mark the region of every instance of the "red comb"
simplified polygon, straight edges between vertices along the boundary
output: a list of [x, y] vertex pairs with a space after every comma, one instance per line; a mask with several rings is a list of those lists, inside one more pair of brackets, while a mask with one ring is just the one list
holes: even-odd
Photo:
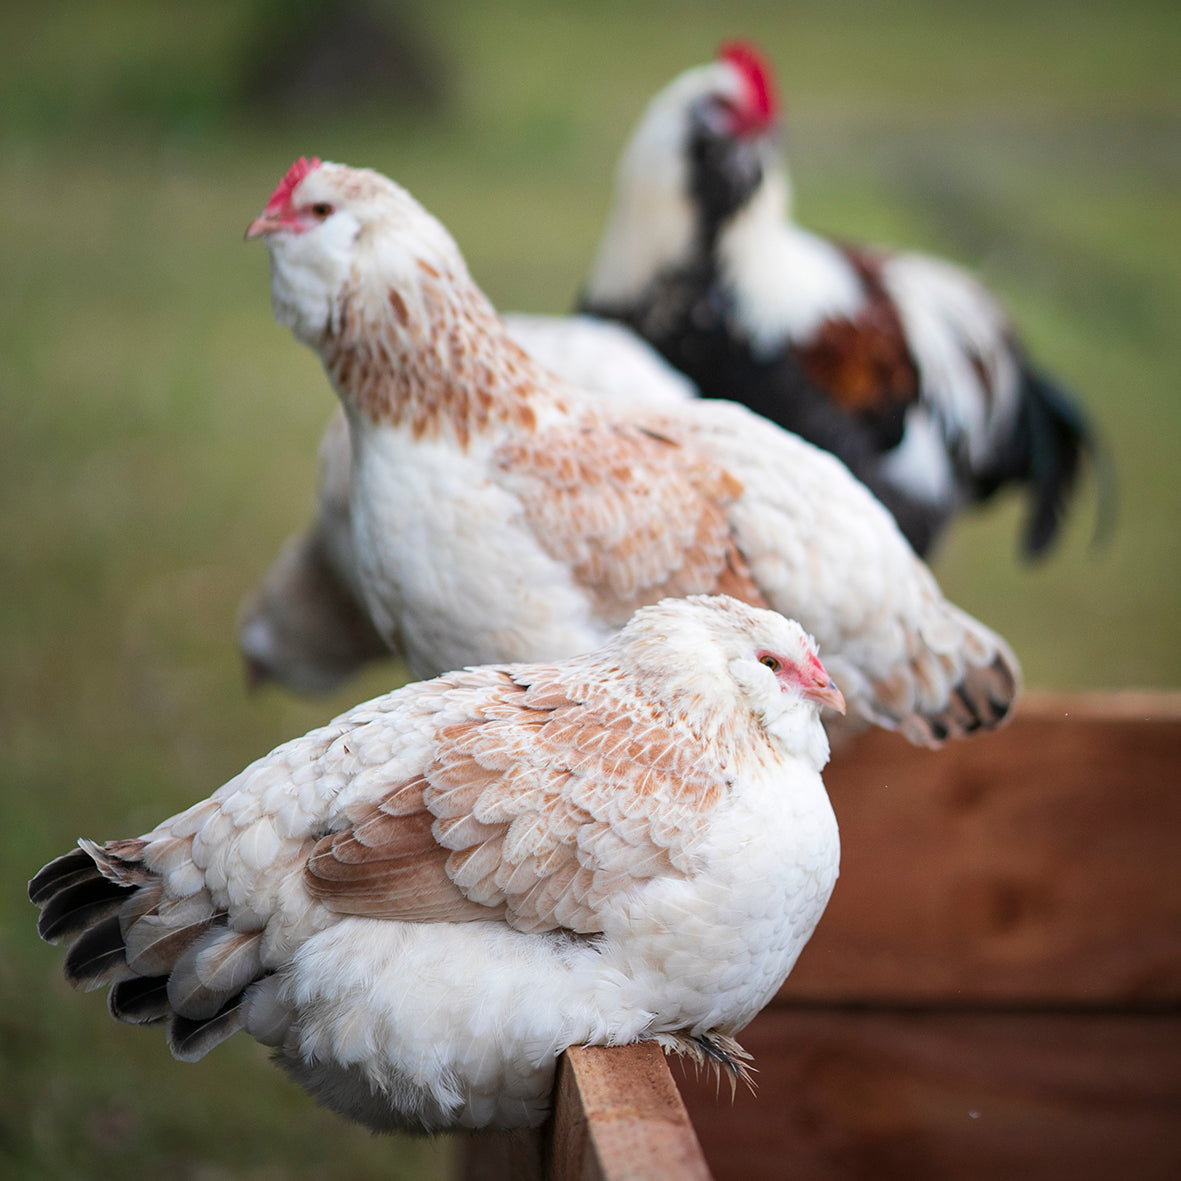
[[279, 210], [287, 205], [294, 189], [309, 173], [321, 166], [321, 160], [316, 157], [309, 159], [301, 156], [290, 167], [268, 200], [266, 211], [270, 212]]
[[778, 114], [778, 100], [773, 78], [769, 65], [760, 52], [748, 42], [734, 41], [723, 43], [720, 47], [716, 58], [735, 67], [743, 76], [747, 82], [753, 98], [752, 113], [761, 124], [769, 124]]

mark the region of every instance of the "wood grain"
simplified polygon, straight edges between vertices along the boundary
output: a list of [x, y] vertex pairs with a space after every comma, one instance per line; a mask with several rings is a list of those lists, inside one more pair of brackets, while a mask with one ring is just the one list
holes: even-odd
[[763, 1012], [743, 1034], [743, 1043], [755, 1056], [759, 1094], [722, 1097], [673, 1066], [716, 1181], [832, 1181], [949, 1178], [964, 1181], [1036, 1178], [1040, 1181], [1110, 1181], [1115, 1177], [1151, 1181], [1174, 1181], [1181, 1173], [1181, 1018], [1165, 1015], [1116, 1015], [795, 1011], [781, 1005]]
[[828, 909], [781, 996], [834, 1003], [1040, 1004], [1094, 1006], [1155, 1004], [1181, 999], [1181, 695], [1030, 696], [1008, 728], [929, 753], [881, 730], [863, 734], [824, 773], [841, 829], [841, 876]]
[[554, 1181], [708, 1181], [711, 1176], [683, 1102], [660, 1049], [653, 1042], [620, 1047], [572, 1047], [561, 1058], [556, 1095], [549, 1177]]
[[452, 1172], [455, 1181], [546, 1181], [545, 1157], [551, 1120], [544, 1128], [502, 1132], [479, 1132], [461, 1133], [456, 1136], [456, 1150]]

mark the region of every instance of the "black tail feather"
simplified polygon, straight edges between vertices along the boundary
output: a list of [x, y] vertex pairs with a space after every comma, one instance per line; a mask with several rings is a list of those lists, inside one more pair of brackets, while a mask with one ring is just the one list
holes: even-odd
[[240, 1028], [242, 1024], [242, 1011], [243, 993], [239, 993], [225, 1004], [213, 1017], [201, 1019], [188, 1018], [173, 1013], [168, 1026], [168, 1045], [173, 1056], [181, 1061], [197, 1061]]
[[92, 925], [72, 943], [66, 958], [64, 970], [68, 982], [74, 987], [95, 988], [129, 974], [118, 915], [114, 915]]
[[71, 872], [66, 879], [71, 883], [48, 894], [48, 901], [44, 902], [38, 922], [38, 931], [42, 938], [52, 943], [76, 936], [116, 912], [131, 893], [132, 888], [119, 885], [104, 879], [92, 863], [93, 874], [89, 877]]
[[108, 999], [108, 1007], [112, 1017], [121, 1022], [137, 1024], [153, 1024], [165, 1020], [171, 1013], [167, 995], [167, 976], [135, 977], [120, 981], [111, 989]]
[[48, 863], [29, 881], [28, 890], [30, 901], [39, 907], [59, 891], [99, 875], [93, 858], [81, 848], [76, 848], [70, 852]]
[[1020, 428], [1028, 446], [1028, 479], [1031, 487], [1032, 503], [1023, 534], [1023, 550], [1029, 558], [1038, 558], [1048, 551], [1056, 538], [1068, 504], [1075, 490], [1081, 460], [1085, 454], [1096, 477], [1099, 499], [1093, 542], [1098, 542], [1108, 535], [1113, 525], [1115, 506], [1115, 483], [1111, 461], [1078, 401], [1035, 371], [1027, 370]]

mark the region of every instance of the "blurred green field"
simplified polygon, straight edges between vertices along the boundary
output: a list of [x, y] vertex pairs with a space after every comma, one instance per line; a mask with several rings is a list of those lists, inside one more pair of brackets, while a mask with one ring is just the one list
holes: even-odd
[[251, 1042], [234, 1040], [194, 1067], [172, 1063], [159, 1033], [113, 1025], [99, 996], [73, 996], [60, 980], [61, 952], [38, 943], [24, 881], [82, 834], [102, 839], [135, 834], [215, 788], [254, 756], [405, 677], [391, 664], [330, 700], [299, 702], [277, 691], [247, 696], [232, 635], [236, 604], [309, 509], [316, 441], [333, 405], [316, 361], [271, 321], [265, 252], [241, 234], [291, 160], [302, 153], [374, 166], [402, 181], [452, 229], [480, 283], [503, 309], [562, 312], [570, 307], [602, 226], [615, 156], [648, 95], [681, 69], [706, 59], [724, 36], [752, 36], [776, 62], [785, 99], [800, 218], [831, 233], [934, 250], [975, 266], [1009, 303], [1039, 359], [1079, 390], [1109, 439], [1121, 479], [1120, 516], [1110, 545], [1089, 548], [1094, 488], [1088, 485], [1060, 549], [1037, 569], [1015, 561], [1018, 506], [1009, 501], [958, 527], [934, 566], [949, 595], [1009, 637], [1035, 687], [1181, 686], [1177, 449], [1181, 436], [1181, 6], [1136, 0], [1082, 6], [1052, 0], [646, 4], [509, 2], [483, 6], [444, 0], [411, 11], [412, 22], [448, 66], [449, 102], [435, 114], [371, 107], [361, 115], [276, 120], [236, 105], [233, 85], [252, 5], [65, 0], [0, 15], [0, 183], [6, 196], [0, 253], [0, 775], [4, 815], [0, 891], [0, 1170], [9, 1178], [415, 1178], [441, 1175], [448, 1145], [373, 1138], [312, 1107]]

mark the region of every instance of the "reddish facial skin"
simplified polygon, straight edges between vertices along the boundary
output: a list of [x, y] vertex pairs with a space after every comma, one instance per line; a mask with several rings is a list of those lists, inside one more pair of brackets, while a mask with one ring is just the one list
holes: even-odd
[[291, 166], [270, 197], [262, 214], [251, 222], [245, 234], [247, 240], [278, 230], [300, 232], [311, 227], [316, 219], [309, 214], [295, 208], [292, 202], [293, 191], [305, 177], [321, 165], [321, 161], [317, 156], [310, 159], [301, 156]]
[[817, 657], [809, 654], [804, 664], [778, 655], [764, 649], [757, 654], [757, 660], [772, 668], [778, 681], [787, 689], [821, 705], [845, 714], [845, 704], [843, 696]]

